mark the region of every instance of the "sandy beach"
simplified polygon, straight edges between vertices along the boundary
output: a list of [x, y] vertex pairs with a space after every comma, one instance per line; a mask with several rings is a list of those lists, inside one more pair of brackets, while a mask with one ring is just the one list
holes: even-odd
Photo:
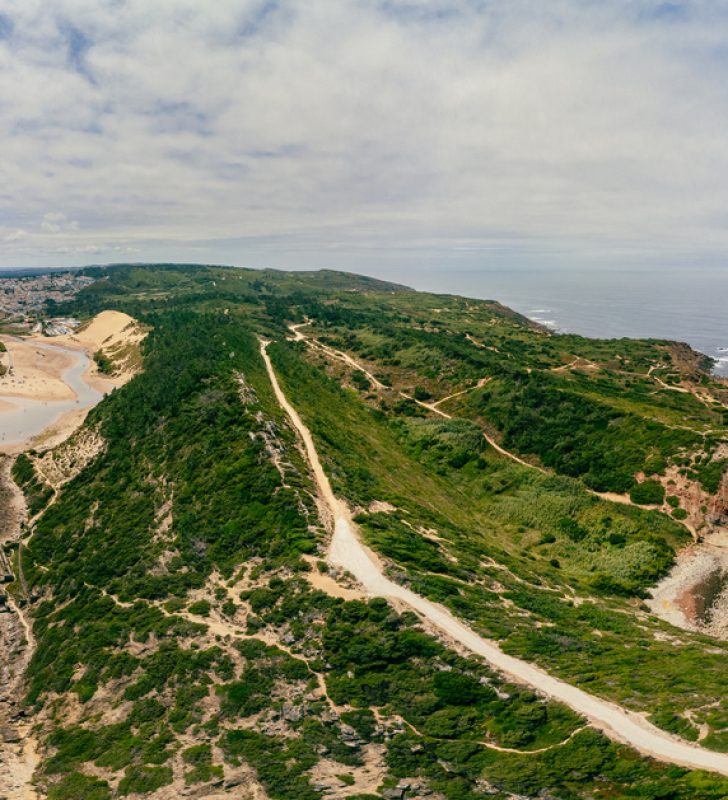
[[14, 337], [0, 336], [7, 349], [7, 353], [3, 355], [3, 364], [12, 364], [12, 370], [0, 378], [0, 396], [5, 397], [30, 398], [44, 401], [71, 400], [75, 398], [75, 394], [62, 377], [63, 373], [73, 365], [74, 361], [71, 355], [59, 350], [50, 350], [39, 347], [32, 340], [20, 340]]
[[[89, 409], [107, 393], [131, 379], [138, 370], [138, 346], [146, 332], [128, 315], [113, 311], [105, 311], [95, 317], [74, 333], [56, 337], [35, 336], [26, 338], [0, 336], [8, 351], [0, 354], [1, 362], [8, 370], [0, 379], [0, 452], [17, 453], [30, 446], [47, 448], [62, 442], [82, 424]], [[93, 354], [101, 349], [112, 358], [117, 369], [113, 376], [101, 375], [93, 359]]]

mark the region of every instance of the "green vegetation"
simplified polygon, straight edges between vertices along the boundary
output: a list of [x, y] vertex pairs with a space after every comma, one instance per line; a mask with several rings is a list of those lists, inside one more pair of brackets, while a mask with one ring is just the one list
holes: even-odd
[[665, 496], [665, 489], [659, 481], [653, 480], [646, 480], [633, 487], [630, 493], [630, 498], [632, 502], [640, 505], [660, 505], [664, 502]]
[[70, 772], [51, 788], [48, 794], [49, 800], [110, 800], [111, 793], [107, 782], [76, 772]]
[[190, 613], [201, 616], [208, 616], [211, 609], [211, 605], [208, 601], [204, 600], [200, 600], [190, 604], [189, 609]]
[[[657, 478], [680, 458], [710, 486], [719, 486], [722, 474], [712, 457], [723, 417], [691, 396], [657, 388], [647, 371], [672, 356], [669, 344], [547, 336], [496, 303], [419, 294], [357, 276], [186, 267], [90, 269], [98, 280], [58, 313], [90, 314], [107, 307], [123, 310], [149, 326], [142, 373], [92, 410], [88, 421], [106, 442], [102, 452], [48, 504], [49, 493], [27, 456], [17, 458], [12, 472], [40, 516], [22, 556], [37, 647], [28, 670], [28, 712], [43, 710], [41, 782], [51, 798], [108, 798], [165, 791], [240, 791], [224, 782], [253, 774], [273, 800], [317, 800], [326, 794], [312, 777], [322, 760], [336, 787], [364, 797], [357, 775], [372, 751], [384, 757], [380, 789], [407, 779], [453, 800], [512, 796], [715, 799], [728, 795], [726, 780], [653, 762], [605, 739], [567, 709], [508, 682], [477, 659], [461, 657], [426, 632], [412, 613], [398, 613], [382, 599], [346, 602], [313, 589], [306, 577], [326, 546], [308, 470], [266, 377], [257, 335], [277, 341], [268, 349], [285, 391], [310, 427], [336, 493], [358, 508], [357, 522], [396, 580], [445, 605], [504, 647], [591, 691], [652, 715], [654, 723], [692, 740], [708, 725], [707, 747], [728, 748], [728, 708], [723, 685], [728, 653], [723, 643], [670, 628], [645, 614], [641, 600], [689, 536], [682, 525], [659, 511], [604, 502], [587, 487], [635, 492], [635, 503], [661, 504], [665, 492]], [[312, 318], [311, 332], [357, 358], [390, 389], [378, 392], [365, 374], [300, 343], [286, 343], [286, 323]], [[484, 427], [551, 469], [548, 475], [506, 459], [487, 444]], [[418, 404], [468, 389], [441, 406], [455, 418], [443, 420]], [[578, 356], [601, 367], [554, 371]]]
[[[501, 639], [507, 652], [538, 662], [566, 679], [637, 709], [676, 713], [693, 704], [694, 721], [712, 718], [720, 728], [728, 724], [728, 706], [724, 701], [719, 677], [727, 655], [724, 645], [685, 634], [680, 649], [663, 638], [664, 625], [643, 617], [636, 602], [619, 600], [652, 585], [672, 564], [671, 542], [677, 545], [688, 537], [663, 514], [603, 502], [584, 492], [575, 481], [542, 475], [502, 459], [487, 448], [462, 466], [451, 465], [443, 441], [452, 441], [452, 422], [408, 419], [393, 422], [380, 411], [369, 410], [332, 380], [298, 359], [296, 345], [278, 345], [270, 349], [287, 392], [315, 434], [337, 491], [347, 496], [352, 504], [366, 508], [372, 500], [387, 501], [398, 509], [397, 513], [361, 514], [357, 519], [370, 545], [394, 562], [393, 575], [409, 581], [415, 590], [445, 604], [493, 638]], [[590, 601], [576, 605], [558, 595], [588, 596]], [[719, 703], [721, 712], [711, 718], [710, 702]], [[643, 670], [644, 659], [650, 660], [650, 671]], [[557, 554], [559, 569], [549, 562]], [[437, 538], [421, 534], [430, 529]], [[459, 437], [454, 440], [453, 449], [457, 453]]]
[[204, 744], [189, 747], [182, 753], [185, 763], [191, 766], [191, 770], [185, 774], [185, 784], [205, 783], [215, 779], [223, 777], [223, 769], [221, 765], [212, 765], [212, 752], [209, 744]]
[[21, 453], [15, 460], [12, 470], [12, 477], [24, 493], [30, 518], [34, 516], [46, 506], [53, 494], [53, 490], [37, 474], [30, 456]]
[[113, 374], [114, 370], [114, 365], [112, 361], [102, 350], [98, 350], [93, 355], [93, 359], [97, 366], [99, 371], [104, 374], [109, 375]]
[[613, 404], [610, 391], [595, 397], [593, 388], [587, 395], [581, 387], [587, 382], [545, 372], [514, 377], [510, 383], [500, 379], [472, 394], [469, 400], [474, 413], [482, 416], [503, 433], [504, 445], [521, 453], [537, 455], [543, 464], [563, 474], [581, 478], [596, 491], [628, 492], [634, 485], [636, 472], [663, 472], [667, 458], [685, 448], [697, 446], [703, 442], [700, 434], [670, 427]]

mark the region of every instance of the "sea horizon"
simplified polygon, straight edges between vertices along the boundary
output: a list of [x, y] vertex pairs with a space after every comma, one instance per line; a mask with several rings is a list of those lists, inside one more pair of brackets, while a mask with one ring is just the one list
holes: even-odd
[[498, 268], [433, 270], [422, 271], [392, 270], [388, 279], [405, 283], [416, 289], [494, 300], [559, 333], [571, 333], [596, 338], [635, 338], [666, 339], [684, 342], [715, 361], [715, 375], [728, 376], [728, 317], [724, 304], [728, 296], [728, 271], [716, 266], [706, 267], [621, 270], [592, 268], [581, 270], [574, 268]]

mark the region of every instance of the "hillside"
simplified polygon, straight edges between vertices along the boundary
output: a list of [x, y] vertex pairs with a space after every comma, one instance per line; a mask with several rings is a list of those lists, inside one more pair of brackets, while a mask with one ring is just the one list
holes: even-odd
[[[728, 705], [724, 689], [728, 647], [723, 635], [674, 627], [653, 615], [644, 601], [687, 543], [721, 534], [727, 513], [728, 388], [710, 376], [704, 359], [684, 345], [667, 341], [597, 340], [551, 334], [496, 302], [420, 293], [398, 285], [335, 272], [291, 273], [211, 267], [134, 265], [87, 271], [96, 281], [59, 311], [86, 317], [113, 310], [140, 321], [142, 371], [95, 407], [76, 436], [52, 453], [19, 455], [11, 470], [30, 507], [28, 525], [3, 531], [16, 580], [8, 588], [36, 640], [15, 656], [15, 672], [24, 667], [23, 700], [6, 716], [38, 749], [37, 798], [181, 797], [322, 798], [720, 798], [728, 795], [728, 778], [650, 759], [608, 737], [571, 708], [509, 678], [451, 640], [404, 602], [372, 598], [328, 554], [333, 521], [291, 418], [277, 397], [261, 351], [261, 338], [283, 395], [305, 423], [334, 495], [351, 511], [353, 523], [390, 582], [444, 608], [504, 651], [596, 696], [643, 716], [659, 729], [718, 753], [728, 752]], [[725, 588], [719, 579], [700, 614], [707, 618]], [[53, 465], [70, 463], [73, 470], [51, 484]]]

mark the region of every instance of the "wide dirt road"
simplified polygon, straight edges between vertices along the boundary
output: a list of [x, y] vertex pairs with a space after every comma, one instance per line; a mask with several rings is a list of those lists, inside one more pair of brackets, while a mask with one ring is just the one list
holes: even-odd
[[504, 653], [496, 642], [483, 638], [461, 622], [446, 609], [389, 580], [360, 540], [348, 509], [334, 494], [319, 459], [311, 434], [280, 388], [267, 351], [268, 342], [261, 341], [261, 353], [278, 402], [287, 413], [303, 442], [322, 498], [328, 506], [334, 521], [334, 531], [327, 558], [331, 564], [348, 570], [362, 585], [370, 595], [399, 600], [415, 610], [450, 638], [486, 660], [494, 667], [519, 683], [527, 685], [571, 708], [612, 739], [631, 746], [641, 753], [660, 760], [691, 768], [704, 769], [728, 775], [728, 755], [707, 750], [670, 735], [647, 722], [640, 716], [617, 705], [587, 693], [550, 675], [529, 663]]

